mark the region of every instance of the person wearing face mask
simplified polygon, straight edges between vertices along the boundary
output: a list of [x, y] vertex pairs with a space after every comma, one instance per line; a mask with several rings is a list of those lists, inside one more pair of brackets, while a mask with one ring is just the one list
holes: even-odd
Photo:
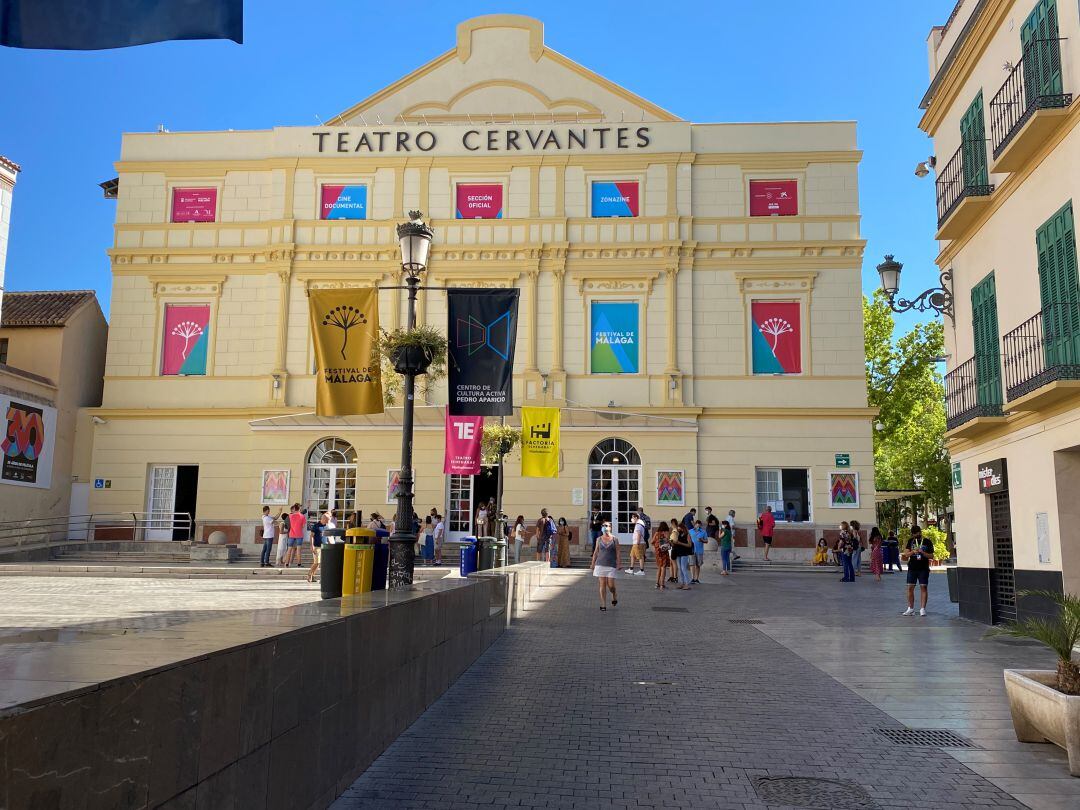
[[617, 606], [618, 600], [615, 579], [620, 569], [620, 549], [618, 541], [612, 534], [610, 522], [604, 522], [591, 561], [593, 576], [599, 580], [599, 592], [601, 603], [600, 611], [607, 611], [607, 594], [610, 590], [612, 606]]

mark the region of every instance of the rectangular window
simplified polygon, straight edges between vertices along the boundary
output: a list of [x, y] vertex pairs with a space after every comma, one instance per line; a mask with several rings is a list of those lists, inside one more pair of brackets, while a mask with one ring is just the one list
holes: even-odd
[[793, 216], [798, 215], [798, 196], [796, 180], [751, 180], [749, 193], [750, 197], [750, 216]]
[[7, 364], [8, 360], [9, 342], [9, 338], [0, 338], [0, 364]]
[[751, 314], [752, 369], [754, 374], [801, 374], [801, 302], [779, 301], [751, 301]]
[[503, 186], [499, 184], [457, 184], [456, 192], [455, 219], [503, 219]]
[[756, 468], [756, 489], [757, 515], [770, 509], [778, 522], [808, 522], [811, 518], [809, 483], [809, 470], [800, 468]]
[[321, 197], [320, 218], [324, 220], [363, 220], [367, 218], [367, 185], [322, 185], [321, 190]]
[[639, 213], [639, 185], [637, 181], [593, 181], [591, 185], [591, 217], [637, 217]]
[[212, 186], [208, 188], [173, 188], [171, 221], [175, 223], [206, 222], [214, 222], [216, 218], [217, 196], [218, 190]]
[[591, 336], [590, 341], [590, 373], [635, 374], [640, 370], [639, 346], [640, 342], [639, 317], [639, 302], [592, 301], [590, 307]]
[[189, 304], [179, 305], [167, 304], [165, 308], [164, 325], [162, 344], [161, 375], [170, 376], [205, 375], [207, 364], [210, 308], [210, 304]]

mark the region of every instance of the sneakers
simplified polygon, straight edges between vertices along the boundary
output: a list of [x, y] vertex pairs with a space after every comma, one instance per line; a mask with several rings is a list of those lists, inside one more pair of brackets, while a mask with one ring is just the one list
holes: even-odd
[[910, 616], [915, 615], [915, 611], [913, 608], [909, 607], [904, 611], [902, 615], [905, 616]]
[[919, 616], [924, 618], [927, 614], [925, 608], [920, 608], [919, 612]]
[[639, 576], [643, 576], [645, 575], [645, 571], [643, 569], [636, 572], [635, 575]]

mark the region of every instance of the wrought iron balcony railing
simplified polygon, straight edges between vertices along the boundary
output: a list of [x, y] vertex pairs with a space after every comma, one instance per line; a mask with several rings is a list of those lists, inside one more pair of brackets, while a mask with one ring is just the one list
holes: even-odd
[[993, 157], [997, 159], [1024, 125], [1037, 110], [1069, 107], [1072, 101], [1072, 94], [1063, 92], [1063, 78], [1060, 49], [1061, 39], [1041, 39], [1031, 41], [1026, 47], [1022, 57], [1011, 70], [1008, 77], [989, 105]]
[[998, 376], [984, 373], [982, 380], [977, 372], [977, 365], [989, 365], [996, 368], [998, 357], [972, 358], [946, 374], [945, 379], [947, 430], [952, 430], [977, 417], [990, 416], [1003, 416], [1000, 380]]
[[969, 165], [965, 171], [965, 153], [972, 155], [976, 149], [985, 149], [985, 141], [964, 141], [938, 175], [936, 185], [938, 224], [942, 225], [957, 206], [967, 197], [988, 196], [993, 192], [994, 185], [979, 183], [974, 179], [976, 174]]
[[1011, 402], [1056, 380], [1080, 380], [1080, 302], [1052, 303], [1003, 337], [1007, 397]]

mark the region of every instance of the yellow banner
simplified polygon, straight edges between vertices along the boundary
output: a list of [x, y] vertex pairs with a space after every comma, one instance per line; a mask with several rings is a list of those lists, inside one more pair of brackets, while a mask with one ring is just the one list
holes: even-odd
[[523, 407], [521, 411], [522, 439], [521, 437], [522, 477], [540, 477], [557, 478], [559, 471], [559, 450], [560, 412], [559, 408]]
[[375, 341], [379, 331], [378, 292], [374, 287], [364, 289], [312, 290], [309, 297], [311, 322], [316, 361], [316, 413], [321, 416], [338, 416], [383, 413], [383, 402], [379, 360], [376, 352]]

